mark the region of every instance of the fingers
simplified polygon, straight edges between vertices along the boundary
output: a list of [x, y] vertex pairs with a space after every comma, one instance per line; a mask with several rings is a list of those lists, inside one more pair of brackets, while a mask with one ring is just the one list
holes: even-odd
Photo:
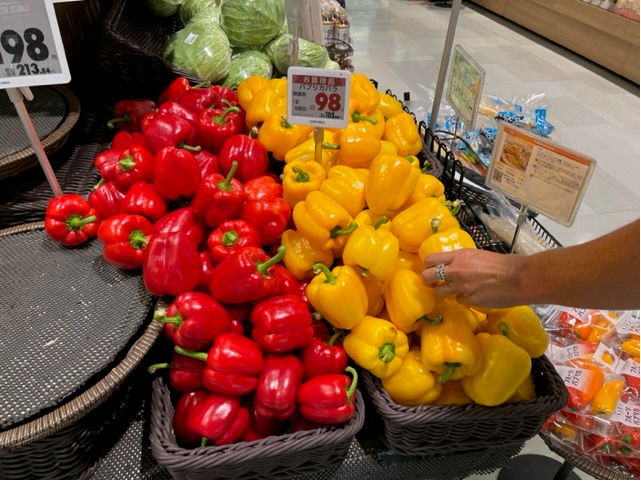
[[438, 253], [430, 254], [425, 257], [424, 264], [426, 268], [434, 267], [439, 264], [443, 264], [446, 265], [450, 263], [453, 257], [453, 252], [440, 252]]
[[440, 284], [447, 282], [446, 268], [446, 264], [440, 263], [432, 267], [426, 267], [422, 272], [422, 277], [424, 284], [434, 287], [435, 285]]

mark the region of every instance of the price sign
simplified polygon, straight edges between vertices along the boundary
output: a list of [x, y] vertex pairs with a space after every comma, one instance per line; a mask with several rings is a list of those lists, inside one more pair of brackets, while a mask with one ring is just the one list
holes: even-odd
[[486, 180], [488, 186], [502, 192], [507, 196], [535, 210], [568, 227], [572, 225], [596, 164], [594, 159], [522, 129], [506, 124], [500, 124]]
[[13, 88], [27, 86], [46, 85], [66, 83], [70, 82], [70, 74], [56, 18], [52, 0], [0, 0], [0, 88]]
[[347, 71], [339, 70], [298, 67], [289, 67], [288, 72], [288, 92], [287, 113], [288, 121], [293, 124], [306, 125], [317, 127], [342, 128], [347, 126], [351, 74]]
[[460, 45], [456, 45], [452, 61], [446, 97], [459, 116], [471, 130], [474, 126], [478, 110], [480, 100], [485, 78], [485, 71]]

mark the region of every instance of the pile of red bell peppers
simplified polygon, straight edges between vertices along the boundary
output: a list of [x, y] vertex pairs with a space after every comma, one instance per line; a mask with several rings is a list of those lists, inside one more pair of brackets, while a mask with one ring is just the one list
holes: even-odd
[[270, 164], [266, 149], [246, 127], [245, 114], [233, 90], [219, 86], [191, 86], [185, 78], [178, 78], [161, 93], [157, 102], [149, 99], [122, 100], [114, 108], [115, 118], [107, 125], [117, 130], [110, 147], [94, 157], [101, 179], [87, 200], [74, 193], [53, 198], [46, 212], [45, 228], [50, 237], [66, 246], [80, 245], [96, 235], [103, 244], [104, 260], [124, 270], [141, 269], [145, 286], [152, 295], [173, 298], [167, 310], [155, 312], [155, 320], [164, 324], [163, 335], [171, 341], [175, 349], [168, 362], [151, 368], [169, 368], [170, 387], [182, 394], [177, 404], [174, 421], [175, 434], [184, 444], [225, 444], [345, 422], [353, 417], [357, 376], [335, 334], [313, 317], [305, 293], [306, 281], [301, 282], [280, 262], [286, 252], [279, 239], [290, 223], [291, 208], [283, 198], [283, 188], [278, 177], [269, 172]]

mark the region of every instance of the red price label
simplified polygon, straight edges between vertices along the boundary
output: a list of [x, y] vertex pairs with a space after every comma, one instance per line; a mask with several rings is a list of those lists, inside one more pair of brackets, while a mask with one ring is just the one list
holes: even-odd
[[315, 101], [317, 105], [319, 110], [324, 110], [326, 106], [328, 110], [332, 112], [338, 112], [341, 108], [341, 103], [342, 99], [340, 95], [336, 94], [332, 94], [328, 95], [324, 93], [318, 93], [315, 98]]

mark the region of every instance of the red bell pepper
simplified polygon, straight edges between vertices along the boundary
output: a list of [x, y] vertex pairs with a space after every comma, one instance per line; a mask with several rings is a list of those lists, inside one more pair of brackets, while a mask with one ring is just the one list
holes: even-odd
[[249, 323], [249, 319], [253, 306], [252, 304], [237, 304], [235, 305], [227, 305], [226, 307], [230, 315], [232, 326], [230, 329], [230, 332], [235, 332], [241, 334], [245, 334], [245, 325]]
[[190, 444], [200, 443], [203, 436], [196, 431], [194, 423], [191, 421], [195, 412], [195, 408], [210, 394], [204, 390], [197, 390], [199, 391], [186, 392], [180, 397], [177, 403], [173, 419], [173, 427], [177, 438], [185, 443]]
[[244, 186], [247, 198], [241, 212], [240, 217], [255, 226], [260, 233], [263, 245], [272, 245], [279, 240], [286, 229], [291, 216], [291, 207], [282, 197], [282, 186], [272, 177], [267, 175], [258, 177], [247, 182]]
[[149, 99], [132, 99], [128, 100], [122, 100], [117, 103], [114, 108], [114, 113], [116, 117], [107, 122], [108, 128], [116, 128], [130, 132], [134, 132], [139, 130], [143, 117], [148, 113], [156, 111], [157, 107], [155, 102]]
[[171, 114], [187, 120], [192, 127], [195, 128], [198, 117], [196, 113], [175, 101], [170, 101], [162, 104], [158, 107], [157, 112], [163, 114]]
[[217, 438], [213, 443], [217, 446], [232, 444], [241, 440], [249, 425], [249, 416], [248, 411], [243, 405], [238, 409], [238, 413], [232, 424], [223, 435]]
[[94, 188], [88, 197], [88, 201], [91, 206], [99, 212], [101, 219], [105, 220], [119, 213], [121, 206], [126, 194], [126, 190], [118, 186], [113, 182], [106, 182], [100, 181]]
[[151, 152], [155, 154], [163, 148], [168, 146], [172, 147], [181, 146], [192, 141], [195, 133], [194, 127], [185, 119], [172, 114], [154, 112], [146, 115], [143, 119], [141, 125], [142, 132], [150, 148]]
[[248, 135], [242, 134], [237, 134], [227, 139], [220, 150], [219, 159], [221, 169], [224, 174], [228, 173], [231, 169], [232, 161], [238, 161], [238, 167], [237, 178], [244, 183], [250, 180], [263, 175], [268, 171], [270, 165], [266, 148], [257, 140], [252, 137], [257, 134], [257, 129], [252, 129]]
[[355, 410], [355, 392], [358, 380], [358, 375], [354, 368], [348, 366], [345, 371], [353, 375], [352, 381], [346, 374], [331, 374], [315, 377], [303, 383], [298, 392], [297, 399], [301, 414], [309, 420], [323, 424], [338, 424], [346, 422], [354, 416]]
[[249, 425], [247, 430], [243, 436], [243, 441], [248, 442], [274, 435], [280, 435], [284, 430], [284, 422], [277, 419], [261, 416], [256, 410], [254, 402], [252, 398], [249, 398], [246, 402], [246, 407], [249, 414]]
[[218, 156], [206, 150], [195, 151], [192, 154], [197, 161], [199, 165], [202, 179], [212, 174], [219, 174], [220, 172]]
[[237, 396], [242, 396], [253, 392], [256, 388], [258, 377], [263, 368], [264, 361], [262, 353], [256, 342], [243, 335], [226, 331], [216, 337], [212, 347], [208, 353], [189, 350], [176, 346], [174, 351], [206, 362], [207, 366], [203, 373], [203, 380], [205, 388], [212, 392]]
[[115, 134], [110, 145], [109, 149], [119, 150], [123, 150], [129, 148], [133, 146], [140, 146], [144, 147], [149, 150], [147, 142], [144, 136], [141, 132], [134, 132], [120, 131]]
[[[132, 186], [135, 182], [141, 181], [152, 184], [154, 176], [154, 156], [145, 147], [139, 146], [133, 146], [122, 151], [114, 165], [113, 176], [113, 181], [122, 188], [127, 189]], [[106, 177], [103, 175], [106, 180], [111, 180]]]
[[[295, 295], [302, 298], [299, 282], [292, 272], [287, 269], [284, 265], [276, 264], [273, 269], [274, 274], [277, 279], [277, 288], [274, 295]], [[307, 299], [302, 299], [306, 304], [307, 307]]]
[[235, 106], [230, 106], [225, 109], [214, 109], [210, 108], [202, 110], [199, 114], [196, 124], [196, 131], [195, 142], [203, 148], [218, 155], [227, 140], [243, 131], [242, 120], [238, 114], [240, 109]]
[[166, 214], [153, 224], [154, 232], [161, 234], [166, 234], [176, 232], [183, 232], [187, 235], [198, 248], [204, 240], [206, 227], [203, 221], [195, 213], [192, 207], [187, 206], [171, 211]]
[[217, 92], [207, 87], [194, 87], [182, 93], [178, 98], [177, 102], [197, 114], [199, 114], [202, 110], [214, 107], [218, 107], [220, 104], [220, 97]]
[[210, 252], [216, 262], [220, 263], [227, 257], [234, 252], [244, 247], [262, 247], [261, 238], [257, 229], [252, 225], [245, 221], [239, 219], [237, 220], [231, 220], [222, 222], [216, 229], [211, 232], [207, 240], [207, 244]]
[[94, 158], [94, 164], [100, 171], [101, 178], [107, 181], [113, 181], [115, 174], [115, 168], [121, 154], [124, 149], [117, 149], [113, 148], [99, 152]]
[[230, 318], [224, 307], [207, 294], [199, 292], [185, 292], [178, 295], [166, 310], [160, 309], [154, 313], [154, 321], [173, 324], [176, 328], [173, 339], [175, 344], [185, 349], [194, 349], [204, 344], [213, 342], [216, 337], [229, 329]]
[[132, 214], [118, 214], [103, 221], [97, 232], [98, 237], [103, 243], [103, 256], [107, 262], [122, 269], [129, 270], [138, 268], [142, 266], [144, 250], [154, 232], [151, 222], [145, 217]]
[[250, 318], [253, 327], [251, 335], [261, 348], [268, 352], [279, 353], [288, 352], [305, 346], [312, 340], [314, 333], [312, 326], [312, 318], [303, 300], [295, 295], [282, 295], [268, 298], [258, 303], [252, 311]]
[[191, 204], [194, 208], [197, 215], [204, 219], [208, 226], [214, 228], [218, 227], [223, 221], [237, 219], [240, 214], [245, 201], [245, 194], [243, 186], [239, 181], [233, 178], [237, 167], [237, 163], [235, 163], [226, 178], [219, 174], [213, 174], [203, 179], [197, 189]]
[[169, 295], [176, 296], [194, 290], [200, 279], [201, 270], [200, 257], [196, 247], [186, 234], [179, 232], [155, 235], [145, 249], [143, 260], [143, 279], [145, 286], [150, 293], [157, 296]]
[[180, 76], [174, 80], [159, 94], [158, 101], [159, 105], [169, 101], [175, 101], [179, 98], [181, 94], [188, 90], [192, 88], [189, 81], [186, 77]]
[[246, 193], [248, 199], [255, 200], [271, 199], [279, 197], [283, 197], [283, 187], [277, 177], [269, 174], [258, 177], [247, 182], [244, 185]]
[[[201, 274], [199, 282], [195, 290], [202, 292], [209, 293], [209, 284], [211, 279], [211, 275], [215, 267], [216, 263], [213, 259], [210, 252], [206, 250], [199, 253], [201, 264]], [[234, 330], [230, 328], [230, 330]]]
[[313, 320], [312, 325], [315, 335], [313, 336], [322, 339], [327, 339], [332, 337], [330, 330], [327, 323], [323, 321], [322, 317], [319, 313], [313, 312], [312, 315]]
[[233, 89], [229, 87], [225, 87], [221, 85], [213, 85], [208, 87], [217, 94], [220, 99], [220, 104], [230, 106], [226, 104], [234, 105], [238, 106], [239, 102], [238, 97], [236, 93]]
[[208, 393], [206, 397], [196, 404], [188, 421], [189, 430], [199, 434], [203, 440], [203, 446], [208, 441], [216, 445], [229, 444], [241, 439], [248, 425], [249, 417], [246, 408], [240, 406], [240, 400], [236, 397], [215, 393]]
[[291, 417], [290, 416], [289, 422], [291, 426], [291, 431], [295, 433], [295, 432], [311, 430], [315, 429], [323, 425], [322, 424], [314, 422], [306, 418], [302, 415], [298, 409], [297, 409]]
[[305, 379], [307, 380], [321, 375], [330, 374], [342, 374], [347, 366], [348, 362], [347, 356], [342, 346], [342, 342], [337, 339], [341, 335], [341, 331], [336, 331], [329, 340], [325, 341], [322, 338], [314, 337], [308, 345], [302, 350], [301, 357], [305, 371]]
[[170, 385], [174, 390], [181, 392], [192, 392], [204, 389], [203, 378], [203, 373], [206, 367], [206, 363], [200, 360], [174, 352], [172, 355], [171, 363], [160, 363], [152, 365], [146, 370], [153, 375], [158, 369], [170, 369], [169, 373]]
[[182, 198], [192, 199], [201, 181], [200, 165], [188, 150], [171, 146], [167, 146], [158, 151], [154, 160], [154, 184], [162, 196], [168, 200], [178, 200]]
[[154, 223], [164, 216], [167, 212], [167, 204], [164, 198], [158, 192], [154, 186], [141, 181], [131, 186], [125, 195], [120, 205], [120, 209], [121, 213], [135, 214], [144, 216]]
[[285, 246], [280, 246], [276, 256], [269, 258], [259, 247], [244, 247], [227, 257], [215, 268], [211, 278], [210, 291], [213, 297], [223, 304], [242, 304], [261, 300], [274, 294], [277, 284], [277, 280], [273, 273], [272, 266], [281, 260], [285, 254]]
[[62, 194], [51, 199], [48, 204], [45, 214], [45, 220], [44, 224], [45, 230], [51, 239], [65, 246], [74, 246], [82, 244], [96, 236], [100, 223], [100, 214], [87, 201], [77, 194]]
[[265, 358], [264, 368], [259, 377], [254, 398], [256, 411], [263, 417], [285, 420], [291, 417], [296, 408], [296, 402], [297, 392], [303, 377], [303, 367], [299, 358], [292, 354], [268, 354]]

